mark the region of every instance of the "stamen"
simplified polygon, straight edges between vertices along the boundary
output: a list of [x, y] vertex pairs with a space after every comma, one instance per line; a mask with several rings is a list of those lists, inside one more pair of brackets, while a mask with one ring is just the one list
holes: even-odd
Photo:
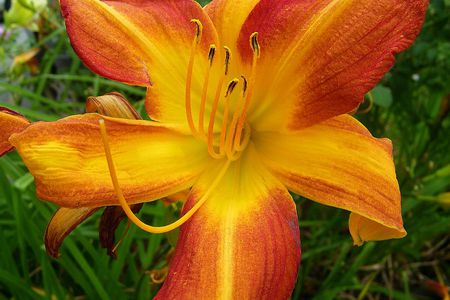
[[[239, 104], [244, 101], [246, 94], [246, 93], [248, 86], [248, 82], [245, 76], [242, 75], [241, 77], [243, 80], [243, 86], [241, 99], [239, 101], [235, 109], [226, 142], [224, 144], [225, 151], [227, 155], [228, 159], [234, 161], [237, 156], [237, 158], [241, 155], [236, 155], [236, 149], [234, 149], [234, 143], [236, 136], [235, 137], [237, 123], [239, 119], [239, 114], [241, 110], [241, 105]], [[245, 148], [246, 144], [244, 141], [242, 144], [242, 148]], [[240, 151], [243, 149], [239, 150]]]
[[225, 53], [225, 75], [228, 75], [229, 67], [231, 60], [231, 51], [229, 47], [225, 46], [224, 45]]
[[240, 152], [243, 148], [243, 145], [241, 143], [241, 138], [244, 125], [247, 115], [248, 110], [253, 93], [255, 82], [257, 62], [259, 58], [261, 53], [261, 49], [258, 40], [258, 32], [254, 32], [250, 37], [250, 45], [253, 51], [253, 56], [249, 86], [247, 94], [245, 98], [245, 102], [243, 110], [241, 115], [239, 119], [239, 123], [237, 128], [236, 135], [233, 148]]
[[210, 115], [207, 139], [208, 151], [212, 158], [219, 159], [223, 156], [215, 152], [214, 147], [213, 138], [214, 140], [214, 128], [216, 115], [219, 101], [224, 81], [228, 71], [228, 67], [231, 60], [231, 52], [228, 47], [224, 47], [225, 51], [225, 62], [224, 71], [221, 76], [218, 83], [216, 90], [215, 96], [213, 102], [212, 109]]
[[114, 189], [122, 208], [130, 220], [136, 225], [143, 230], [152, 233], [165, 233], [177, 228], [190, 219], [207, 200], [212, 192], [217, 186], [223, 178], [231, 163], [232, 162], [227, 160], [215, 179], [200, 199], [195, 204], [192, 208], [176, 221], [168, 225], [159, 227], [151, 226], [142, 222], [132, 211], [125, 198], [119, 184], [116, 171], [112, 157], [105, 122], [102, 118], [99, 121], [101, 135], [109, 170]]
[[229, 100], [226, 98], [224, 102], [224, 114], [223, 118], [221, 131], [220, 138], [219, 152], [222, 157], [225, 154], [226, 144], [227, 129], [229, 113]]
[[214, 44], [210, 46], [210, 49], [208, 55], [208, 59], [210, 63], [210, 66], [212, 66], [215, 55], [216, 50], [216, 46]]
[[197, 45], [199, 43], [200, 43], [202, 36], [203, 30], [203, 26], [200, 20], [196, 19], [191, 19], [191, 22], [196, 24], [196, 33], [195, 37]]
[[258, 58], [260, 57], [260, 46], [258, 40], [258, 32], [254, 32], [250, 37], [250, 45], [254, 53], [256, 53]]
[[225, 146], [225, 151], [228, 158], [228, 159], [232, 159], [234, 157], [235, 153], [235, 152], [233, 148], [236, 131], [236, 128], [241, 110], [242, 104], [245, 98], [246, 92], [248, 85], [247, 78], [246, 80], [245, 76], [240, 76], [243, 80], [243, 92], [241, 98], [237, 103], [233, 115], [229, 131], [226, 139]]
[[239, 82], [239, 79], [236, 78], [234, 79], [229, 83], [226, 93], [225, 97], [227, 97], [232, 93], [236, 86]]
[[225, 155], [225, 150], [227, 131], [228, 120], [229, 110], [229, 99], [235, 88], [239, 82], [239, 79], [235, 78], [229, 83], [225, 97], [224, 102], [224, 113], [222, 123], [220, 138], [220, 142], [219, 151], [221, 156]]
[[195, 127], [193, 120], [191, 104], [191, 92], [192, 76], [195, 57], [197, 50], [198, 45], [201, 41], [203, 26], [199, 19], [193, 19], [190, 21], [196, 24], [196, 32], [192, 43], [190, 57], [188, 66], [186, 82], [185, 97], [185, 107], [187, 120], [191, 131], [194, 136], [198, 137], [198, 133]]
[[216, 46], [211, 44], [208, 56], [209, 64], [205, 78], [203, 86], [199, 116], [199, 124], [198, 122], [199, 129], [199, 133], [202, 138], [205, 138], [204, 121], [204, 117], [206, 106], [206, 101], [209, 82], [211, 69], [213, 64], [214, 56], [215, 58]]
[[245, 129], [245, 134], [242, 140], [242, 143], [240, 143], [242, 150], [241, 150], [234, 149], [230, 156], [227, 158], [231, 161], [234, 161], [240, 158], [243, 148], [244, 150], [247, 146], [250, 140], [251, 134], [251, 129], [249, 125], [247, 123]]
[[248, 82], [245, 76], [242, 75], [241, 78], [242, 78], [244, 83], [243, 84], [243, 95], [244, 97], [247, 90], [248, 86]]

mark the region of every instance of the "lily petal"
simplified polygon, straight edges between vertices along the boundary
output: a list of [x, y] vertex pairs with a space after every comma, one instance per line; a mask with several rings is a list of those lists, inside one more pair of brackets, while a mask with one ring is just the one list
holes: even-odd
[[[188, 0], [174, 1], [137, 1], [133, 0], [117, 1], [83, 0], [60, 0], [61, 10], [66, 22], [67, 31], [74, 49], [86, 65], [98, 74], [108, 78], [136, 85], [148, 86], [158, 77], [156, 73], [168, 73], [164, 78], [169, 79], [174, 75], [171, 82], [185, 75], [179, 63], [184, 61], [189, 54], [190, 46], [195, 30], [190, 20], [196, 18], [208, 25], [208, 19], [200, 6], [193, 1]], [[207, 51], [214, 34], [210, 26], [205, 28], [205, 37], [201, 46]]]
[[23, 131], [29, 124], [29, 121], [23, 116], [18, 113], [8, 109], [4, 107], [0, 107], [0, 156], [1, 156], [12, 150], [14, 147], [9, 143], [9, 138], [12, 134]]
[[355, 245], [360, 246], [366, 241], [375, 241], [391, 239], [402, 238], [406, 236], [406, 230], [399, 230], [391, 228], [387, 228], [383, 226], [378, 223], [359, 215], [355, 213], [351, 213], [349, 220], [349, 229]]
[[205, 7], [205, 11], [207, 12], [215, 26], [222, 44], [228, 46], [234, 52], [237, 48], [238, 37], [242, 27], [253, 8], [261, 1], [259, 0], [213, 0]]
[[90, 216], [98, 209], [96, 208], [81, 207], [83, 208], [60, 208], [57, 210], [48, 224], [45, 234], [45, 245], [47, 254], [55, 258], [59, 257], [59, 249], [62, 243], [66, 236], [72, 232], [76, 227]]
[[[360, 232], [359, 236], [365, 240], [400, 237], [405, 235], [401, 214], [400, 193], [395, 173], [395, 169], [392, 157], [392, 144], [388, 139], [375, 139], [364, 126], [351, 116], [347, 115], [342, 115], [310, 127], [287, 135], [271, 133], [260, 133], [255, 137], [258, 150], [265, 157], [265, 161], [285, 185], [292, 191], [320, 203], [348, 210], [368, 219], [357, 226], [351, 226], [352, 236], [357, 237], [356, 233]], [[368, 233], [374, 229], [372, 223], [376, 223], [385, 231], [376, 234]], [[369, 225], [369, 229], [360, 228]], [[355, 239], [355, 243], [360, 243], [359, 239]]]
[[[102, 115], [116, 118], [133, 119], [141, 119], [139, 114], [128, 101], [124, 96], [117, 92], [113, 92], [102, 96], [92, 97], [88, 97], [86, 104], [86, 112], [91, 113], [97, 112]], [[122, 220], [125, 219], [126, 215], [120, 206], [111, 206], [106, 207], [102, 215], [99, 227], [99, 234], [100, 244], [102, 248], [106, 248], [109, 256], [115, 258], [116, 254], [115, 233]], [[139, 212], [143, 205], [142, 203], [131, 206], [132, 211], [135, 213]]]
[[[294, 288], [300, 261], [300, 244], [298, 222], [295, 205], [289, 193], [262, 165], [254, 149], [250, 148], [239, 161], [232, 164], [223, 178], [206, 202], [181, 229], [175, 253], [171, 262], [168, 276], [156, 299], [287, 299]], [[184, 209], [185, 213], [205, 194], [216, 173], [214, 166], [194, 187]]]
[[117, 119], [91, 114], [70, 117], [56, 122], [46, 123], [42, 122], [31, 125], [24, 131], [11, 137], [10, 142], [15, 146], [28, 168], [35, 178], [38, 197], [52, 202], [64, 207], [98, 207], [118, 204], [112, 185], [106, 161], [98, 123], [100, 118], [104, 118], [110, 136], [113, 157], [117, 165], [117, 170], [122, 189], [130, 204], [147, 201], [173, 194], [189, 187], [203, 170], [209, 159], [205, 146], [197, 142], [190, 136], [184, 135], [167, 126], [148, 121]]
[[198, 46], [192, 81], [193, 106], [199, 106], [195, 101], [199, 102], [203, 80], [209, 66], [208, 55], [210, 44], [218, 44], [217, 34], [211, 21], [199, 4], [191, 0], [167, 1], [163, 0], [149, 1], [138, 0], [112, 1], [86, 0], [61, 0], [61, 8], [66, 21], [67, 31], [74, 49], [87, 66], [102, 76], [130, 84], [147, 86], [146, 110], [152, 119], [169, 123], [186, 123], [184, 98], [187, 69], [193, 40], [196, 35], [196, 25], [190, 21], [197, 18], [203, 25], [201, 42]]
[[428, 4], [428, 0], [351, 0], [347, 1], [335, 0], [301, 1], [297, 0], [261, 0], [251, 13], [243, 26], [239, 39], [239, 48], [244, 60], [250, 61], [252, 56], [248, 43], [248, 35], [258, 30], [261, 49], [259, 73], [265, 75], [258, 78], [257, 98], [261, 99], [255, 106], [254, 118], [259, 120], [260, 129], [283, 128], [300, 129], [341, 114], [350, 112], [360, 104], [365, 93], [371, 90], [392, 66], [394, 62], [394, 55], [409, 47], [420, 31]]

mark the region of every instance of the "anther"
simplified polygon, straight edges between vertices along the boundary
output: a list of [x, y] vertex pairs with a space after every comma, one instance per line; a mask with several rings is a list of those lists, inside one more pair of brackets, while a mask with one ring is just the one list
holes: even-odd
[[216, 49], [216, 47], [213, 43], [210, 47], [208, 55], [208, 59], [210, 64], [211, 67], [212, 65], [214, 60]]
[[258, 58], [260, 57], [260, 46], [258, 40], [258, 32], [254, 32], [250, 37], [250, 45], [254, 53], [256, 53]]
[[196, 40], [197, 44], [200, 43], [202, 35], [203, 30], [203, 26], [200, 20], [196, 19], [191, 19], [191, 22], [196, 24]]
[[248, 82], [245, 76], [241, 75], [241, 77], [243, 80], [243, 94], [244, 96], [246, 92], [248, 87]]
[[239, 82], [239, 79], [236, 78], [232, 80], [229, 84], [226, 92], [225, 97], [227, 97], [232, 93], [236, 86]]
[[225, 46], [224, 45], [225, 53], [225, 75], [227, 75], [229, 70], [229, 65], [231, 61], [231, 51], [229, 47]]

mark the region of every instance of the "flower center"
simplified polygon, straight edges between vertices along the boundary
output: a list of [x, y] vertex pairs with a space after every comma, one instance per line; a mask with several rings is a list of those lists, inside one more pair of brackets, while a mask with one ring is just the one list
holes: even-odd
[[[256, 32], [250, 36], [250, 45], [253, 51], [253, 56], [251, 72], [249, 79], [242, 75], [240, 78], [235, 78], [230, 81], [224, 95], [222, 95], [222, 89], [228, 72], [231, 59], [231, 52], [228, 47], [224, 47], [225, 53], [225, 61], [223, 71], [220, 76], [212, 103], [212, 108], [209, 117], [208, 125], [206, 129], [204, 127], [206, 103], [211, 71], [216, 54], [216, 45], [211, 45], [209, 50], [208, 57], [209, 63], [203, 84], [197, 127], [196, 126], [193, 117], [191, 101], [191, 89], [193, 70], [195, 58], [202, 35], [203, 25], [197, 18], [191, 20], [196, 26], [196, 31], [192, 44], [186, 80], [185, 101], [185, 106], [187, 121], [190, 129], [194, 137], [206, 143], [208, 147], [208, 152], [210, 156], [216, 159], [221, 159], [226, 157], [229, 161], [237, 160], [248, 145], [251, 134], [251, 128], [246, 121], [248, 110], [253, 93], [257, 62], [260, 55], [260, 47], [258, 41], [258, 33]], [[230, 105], [231, 97], [235, 89], [242, 80], [242, 92], [239, 98], [232, 115], [230, 113]], [[215, 134], [214, 128], [220, 100], [223, 100], [223, 118], [219, 134]]]
[[[196, 32], [192, 45], [186, 81], [186, 89], [185, 100], [187, 121], [194, 137], [207, 143], [209, 155], [216, 159], [228, 158], [221, 169], [201, 198], [196, 202], [194, 206], [176, 221], [168, 225], [157, 227], [143, 223], [133, 212], [126, 200], [120, 187], [109, 144], [106, 126], [103, 119], [98, 120], [106, 158], [113, 186], [121, 206], [128, 217], [132, 222], [145, 231], [153, 233], [165, 233], [179, 227], [191, 218], [206, 201], [225, 175], [232, 162], [239, 159], [250, 141], [251, 129], [246, 120], [255, 82], [256, 66], [260, 53], [257, 31], [250, 36], [250, 45], [253, 51], [253, 58], [251, 72], [249, 79], [244, 76], [231, 80], [228, 85], [225, 94], [222, 95], [223, 84], [228, 73], [231, 56], [231, 50], [225, 46], [225, 61], [224, 68], [217, 85], [207, 128], [204, 128], [204, 124], [206, 108], [206, 101], [211, 70], [216, 52], [216, 46], [211, 44], [208, 55], [209, 64], [206, 74], [202, 90], [198, 123], [198, 129], [194, 123], [191, 104], [191, 87], [194, 62], [198, 46], [201, 40], [203, 26], [199, 20], [193, 18], [192, 22], [196, 24]], [[223, 100], [223, 118], [219, 134], [214, 134], [214, 128], [220, 99]], [[238, 97], [238, 101], [231, 117], [230, 100], [236, 87], [242, 80], [242, 92]]]

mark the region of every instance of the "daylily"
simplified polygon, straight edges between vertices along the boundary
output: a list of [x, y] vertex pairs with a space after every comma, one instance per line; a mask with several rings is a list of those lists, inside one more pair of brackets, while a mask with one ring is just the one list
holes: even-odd
[[[420, 30], [428, 2], [424, 0], [276, 0], [214, 0], [204, 9], [192, 0], [152, 1], [135, 0], [113, 1], [85, 0], [60, 0], [62, 11], [73, 48], [88, 67], [102, 76], [130, 84], [147, 87], [146, 109], [153, 121], [127, 120], [91, 114], [72, 116], [56, 122], [34, 124], [8, 138], [35, 178], [38, 197], [65, 207], [92, 207], [120, 205], [135, 224], [150, 232], [164, 232], [182, 226], [167, 278], [157, 297], [161, 299], [287, 299], [294, 286], [300, 261], [300, 241], [296, 208], [288, 190], [321, 203], [350, 211], [349, 229], [356, 245], [367, 241], [404, 237], [399, 190], [392, 157], [392, 143], [387, 139], [375, 139], [364, 126], [347, 113], [358, 107], [364, 97], [393, 65], [394, 54], [408, 48]], [[142, 223], [127, 205], [155, 200], [191, 187], [180, 220], [166, 226], [155, 227]]]

